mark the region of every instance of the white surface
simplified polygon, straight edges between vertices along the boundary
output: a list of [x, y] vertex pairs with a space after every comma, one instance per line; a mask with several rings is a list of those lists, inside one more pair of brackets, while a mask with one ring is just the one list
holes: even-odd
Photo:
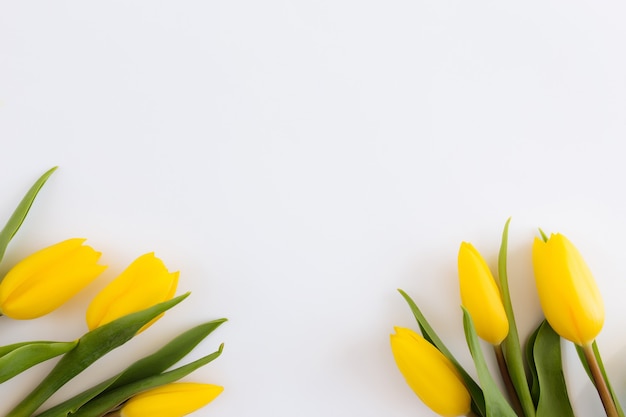
[[[437, 2], [433, 1], [262, 1], [114, 1], [0, 2], [0, 216], [5, 219], [30, 183], [49, 166], [59, 165], [9, 250], [2, 271], [33, 250], [68, 237], [82, 236], [103, 253], [110, 270], [81, 296], [45, 319], [25, 323], [2, 320], [0, 343], [31, 338], [73, 339], [84, 332], [82, 313], [92, 295], [139, 254], [153, 250], [173, 269], [181, 270], [180, 292], [192, 290], [192, 297], [133, 342], [109, 356], [54, 398], [58, 400], [115, 371], [194, 323], [224, 316], [231, 319], [193, 353], [206, 354], [225, 341], [224, 356], [186, 379], [224, 384], [224, 395], [196, 415], [229, 417], [352, 416], [366, 417], [431, 415], [403, 383], [391, 357], [387, 341], [393, 325], [415, 326], [410, 312], [394, 289], [402, 288], [412, 295], [453, 350], [471, 368], [462, 335], [455, 267], [459, 242], [469, 239], [494, 265], [503, 223], [511, 215], [510, 278], [523, 333], [540, 317], [530, 269], [530, 245], [538, 227], [567, 234], [585, 254], [606, 299], [608, 321], [599, 341], [616, 388], [626, 401], [624, 317], [626, 205], [623, 139], [626, 134], [626, 7], [622, 1]], [[600, 407], [568, 346], [567, 365], [573, 375], [572, 395], [584, 415], [601, 415]], [[0, 386], [0, 411], [10, 409], [49, 368], [50, 362]]]

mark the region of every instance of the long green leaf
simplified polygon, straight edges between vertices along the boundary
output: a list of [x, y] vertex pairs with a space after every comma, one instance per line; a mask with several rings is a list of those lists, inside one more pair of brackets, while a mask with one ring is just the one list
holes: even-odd
[[474, 361], [485, 399], [486, 409], [486, 417], [518, 417], [499, 389], [495, 381], [491, 375], [484, 357], [473, 322], [468, 312], [463, 307], [463, 322], [467, 343]]
[[185, 332], [174, 339], [154, 354], [140, 360], [129, 367], [117, 381], [108, 388], [105, 392], [115, 389], [119, 387], [162, 372], [166, 370], [184, 357], [196, 346], [222, 324], [227, 320], [223, 319], [214, 320], [197, 326]]
[[70, 351], [77, 345], [78, 341], [70, 342], [51, 342], [44, 341], [40, 342], [30, 342], [11, 345], [16, 347], [0, 357], [0, 383], [4, 382], [37, 364]]
[[480, 416], [486, 416], [485, 403], [483, 393], [480, 387], [474, 380], [465, 370], [447, 348], [443, 342], [438, 336], [414, 301], [403, 290], [398, 290], [408, 304], [421, 330], [424, 337], [447, 357], [455, 366], [460, 373], [469, 391], [472, 398], [472, 407]]
[[26, 346], [32, 343], [53, 343], [55, 342], [47, 341], [28, 341], [24, 342], [21, 342], [8, 345], [0, 346], [0, 358], [13, 351], [24, 346]]
[[511, 379], [516, 391], [526, 417], [535, 417], [535, 412], [534, 405], [527, 381], [524, 365], [523, 356], [509, 290], [507, 270], [508, 231], [511, 218], [506, 221], [502, 237], [498, 260], [498, 271], [501, 294], [504, 307], [509, 324], [509, 332], [503, 343], [503, 348], [504, 354]]
[[540, 324], [534, 332], [530, 335], [528, 340], [526, 346], [525, 352], [531, 378], [530, 379], [531, 394], [535, 407], [537, 406], [540, 394], [540, 389], [538, 376], [535, 362], [533, 349], [536, 338], [540, 328]]
[[57, 168], [58, 167], [53, 167], [42, 175], [32, 186], [28, 191], [19, 204], [0, 233], [0, 263], [4, 256], [7, 246], [22, 224], [28, 213], [38, 193], [48, 179]]
[[188, 293], [144, 310], [127, 315], [95, 329], [89, 332], [79, 339], [78, 345], [72, 350], [65, 354], [52, 370], [31, 393], [12, 410], [6, 417], [29, 417], [53, 394], [66, 383], [85, 369], [105, 354], [127, 342], [145, 325], [160, 314], [179, 303], [189, 295]]
[[[595, 381], [592, 375], [590, 370], [589, 365], [584, 354], [583, 347], [575, 344], [576, 351], [581, 362], [589, 378], [594, 385], [595, 385]], [[594, 352], [595, 354], [595, 350], [594, 348]]]
[[537, 417], [574, 417], [574, 413], [572, 409], [570, 400], [567, 391], [565, 379], [563, 374], [561, 353], [560, 338], [549, 325], [545, 320], [540, 326], [534, 344], [533, 351], [533, 355], [540, 387], [540, 392], [537, 410]]
[[111, 391], [91, 401], [77, 411], [72, 417], [94, 417], [101, 416], [105, 413], [115, 408], [134, 395], [140, 392], [179, 380], [193, 371], [209, 363], [221, 355], [223, 348], [223, 344], [221, 344], [218, 351], [171, 371], [143, 379]]
[[199, 343], [227, 320], [219, 319], [199, 325], [183, 333], [172, 340], [156, 352], [136, 362], [117, 375], [53, 407], [38, 415], [38, 417], [64, 417], [75, 412], [86, 403], [98, 396], [123, 386], [161, 373], [183, 358]]

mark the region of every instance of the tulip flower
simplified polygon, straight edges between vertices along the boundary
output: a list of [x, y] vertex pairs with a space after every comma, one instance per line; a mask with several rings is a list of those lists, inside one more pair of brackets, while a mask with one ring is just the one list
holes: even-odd
[[478, 336], [485, 340], [493, 345], [499, 345], [507, 335], [509, 330], [509, 325], [499, 289], [485, 260], [475, 248], [469, 243], [463, 242], [460, 247], [458, 255], [458, 271], [462, 304], [472, 317]]
[[553, 234], [546, 241], [536, 238], [533, 245], [532, 256], [536, 284], [542, 309], [549, 324], [560, 336], [582, 347], [585, 359], [608, 417], [617, 417], [619, 414], [614, 400], [604, 376], [603, 376], [592, 347], [592, 343], [603, 327], [605, 313], [602, 298], [590, 270], [576, 247], [562, 234]]
[[193, 412], [209, 403], [223, 391], [223, 387], [209, 384], [191, 383], [172, 383], [163, 386], [145, 391], [136, 395], [126, 402], [121, 409], [120, 413], [121, 417], [181, 417]]
[[[115, 279], [96, 296], [88, 307], [86, 319], [90, 331], [96, 328], [128, 314], [143, 310], [161, 302], [171, 299], [175, 295], [179, 272], [170, 273], [161, 260], [155, 257], [153, 252], [141, 256], [134, 261]], [[140, 330], [144, 330], [160, 317], [159, 316]]]
[[33, 319], [49, 313], [62, 305], [84, 288], [106, 269], [104, 265], [96, 264], [101, 254], [89, 246], [83, 244], [85, 239], [74, 238], [56, 244], [41, 250], [27, 257], [14, 266], [6, 275], [0, 284], [0, 312], [4, 315], [16, 319]]
[[460, 247], [458, 255], [458, 269], [460, 289], [462, 304], [471, 316], [476, 332], [479, 337], [493, 345], [494, 351], [502, 378], [512, 404], [518, 415], [524, 415], [521, 402], [513, 384], [501, 344], [509, 332], [509, 324], [499, 288], [496, 283], [490, 269], [481, 254], [469, 243], [463, 242]]
[[450, 417], [464, 416], [470, 413], [471, 397], [460, 375], [453, 364], [438, 349], [417, 333], [409, 329], [396, 327], [396, 334], [390, 335], [391, 347], [396, 363], [408, 384], [415, 393], [428, 407], [441, 416]]
[[561, 336], [581, 346], [591, 343], [599, 333], [603, 325], [604, 319], [604, 308], [602, 299], [591, 272], [577, 249], [567, 238], [560, 234], [553, 235], [545, 242], [536, 237], [533, 245], [532, 256], [537, 290], [542, 308], [547, 320], [553, 329]]

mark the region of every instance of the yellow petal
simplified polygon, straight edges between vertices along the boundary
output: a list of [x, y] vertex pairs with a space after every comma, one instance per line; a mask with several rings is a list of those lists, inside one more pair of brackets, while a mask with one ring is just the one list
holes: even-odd
[[[95, 297], [88, 308], [86, 318], [89, 329], [93, 329], [128, 314], [142, 310], [172, 298], [175, 293], [178, 281], [178, 272], [170, 273], [161, 260], [155, 257], [152, 252], [139, 257], [124, 271]], [[146, 328], [158, 318], [158, 317], [142, 329]]]
[[494, 345], [500, 344], [508, 334], [509, 328], [508, 320], [503, 305], [499, 289], [485, 260], [471, 244], [463, 242], [460, 247], [458, 258], [458, 268], [460, 289], [462, 304], [469, 312], [474, 322], [478, 336]]
[[106, 267], [96, 264], [101, 254], [90, 247], [83, 244], [86, 239], [69, 239], [39, 251], [22, 260], [9, 271], [0, 285], [0, 309], [3, 314], [15, 319], [31, 319], [47, 314], [66, 302], [102, 273]]
[[603, 301], [592, 274], [578, 250], [567, 238], [560, 234], [552, 235], [546, 243], [536, 237], [533, 246], [533, 262], [536, 285], [541, 305], [547, 320], [555, 331], [561, 336], [579, 345], [584, 345], [592, 342], [602, 329], [605, 315]]
[[209, 403], [223, 391], [223, 387], [209, 384], [191, 383], [172, 383], [153, 389], [141, 393], [133, 397], [121, 408], [121, 417], [181, 417], [193, 412]]
[[396, 333], [390, 336], [391, 346], [395, 361], [400, 371], [411, 388], [422, 401], [437, 414], [446, 417], [464, 416], [469, 412], [471, 404], [471, 397], [454, 365], [438, 350], [421, 336], [409, 329], [396, 327]]

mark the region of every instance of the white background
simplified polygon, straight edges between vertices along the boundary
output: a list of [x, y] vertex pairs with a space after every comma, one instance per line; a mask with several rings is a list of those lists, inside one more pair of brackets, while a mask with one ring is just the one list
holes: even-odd
[[[388, 336], [394, 325], [416, 326], [396, 287], [409, 292], [467, 368], [473, 369], [462, 335], [455, 259], [460, 241], [472, 241], [494, 267], [503, 223], [512, 215], [509, 265], [512, 291], [522, 333], [527, 334], [540, 318], [530, 263], [530, 247], [538, 228], [565, 233], [583, 251], [605, 297], [607, 321], [599, 342], [617, 391], [626, 402], [625, 278], [626, 226], [624, 139], [626, 135], [626, 7], [622, 1], [275, 1], [0, 1], [0, 216], [6, 220], [29, 185], [50, 166], [61, 166], [43, 190], [0, 268], [2, 273], [27, 253], [69, 237], [81, 236], [102, 253], [109, 270], [77, 298], [53, 314], [30, 323], [1, 319], [0, 343], [45, 338], [71, 340], [85, 332], [83, 313], [91, 297], [138, 255], [154, 250], [172, 270], [181, 270], [180, 293], [191, 290], [192, 296], [142, 335], [105, 358], [54, 397], [50, 405], [115, 372], [193, 324], [223, 316], [230, 319], [191, 355], [207, 354], [224, 341], [224, 356], [186, 379], [225, 385], [224, 394], [196, 415], [229, 417], [432, 416], [404, 383], [390, 355]], [[572, 396], [583, 417], [602, 415], [601, 407], [568, 344], [565, 359]], [[0, 386], [1, 412], [10, 409], [54, 364], [50, 361]]]

